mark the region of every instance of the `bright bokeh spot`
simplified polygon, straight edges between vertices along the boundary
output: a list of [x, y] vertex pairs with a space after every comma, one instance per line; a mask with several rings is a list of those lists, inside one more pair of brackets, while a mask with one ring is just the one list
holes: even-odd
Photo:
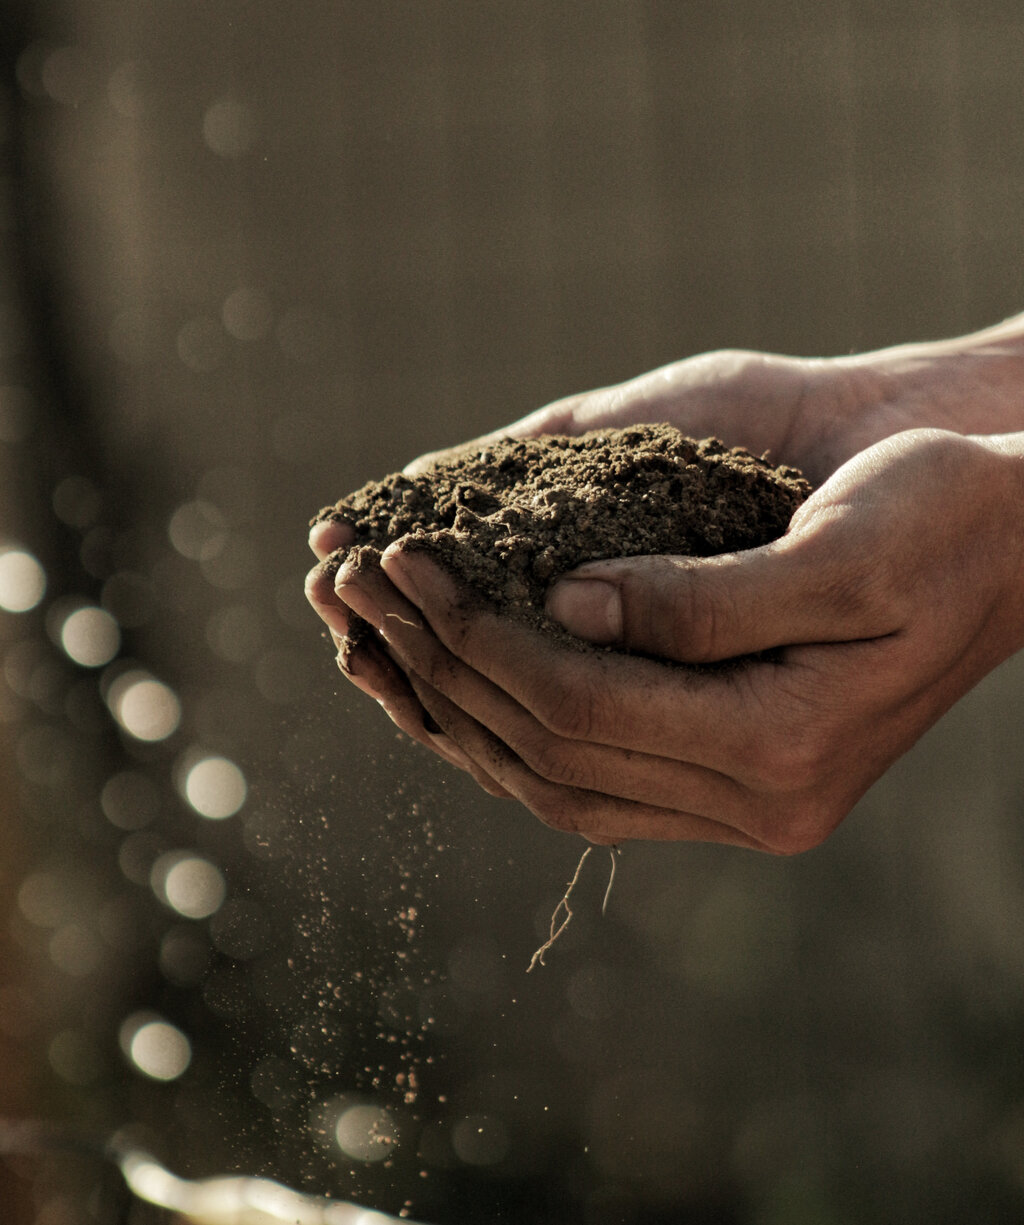
[[64, 620], [60, 633], [61, 644], [67, 655], [75, 662], [85, 667], [100, 667], [110, 662], [116, 655], [120, 647], [120, 630], [116, 621], [107, 611], [94, 606], [86, 606], [74, 611]]
[[142, 741], [155, 742], [168, 738], [177, 728], [181, 718], [181, 707], [177, 697], [169, 687], [141, 670], [127, 672], [113, 683], [107, 696], [108, 706], [117, 721], [129, 734]]
[[192, 766], [186, 777], [184, 788], [186, 798], [199, 815], [215, 821], [234, 815], [244, 804], [247, 793], [246, 779], [238, 766], [225, 757], [214, 756], [202, 759]]
[[338, 1147], [349, 1157], [366, 1162], [382, 1161], [392, 1156], [398, 1141], [398, 1134], [393, 1118], [386, 1109], [370, 1104], [348, 1106], [339, 1117], [335, 1130]]
[[226, 883], [220, 870], [205, 858], [194, 854], [172, 853], [160, 857], [154, 865], [151, 878], [154, 890], [168, 905], [182, 916], [191, 919], [203, 919], [212, 915], [221, 907], [226, 895]]
[[135, 1014], [124, 1022], [121, 1029], [121, 1043], [123, 1051], [136, 1069], [151, 1079], [162, 1081], [175, 1080], [185, 1072], [191, 1061], [191, 1044], [183, 1032], [168, 1022], [147, 1015]]
[[15, 613], [28, 611], [38, 605], [46, 590], [46, 575], [41, 565], [32, 554], [22, 549], [9, 548], [0, 553], [0, 608]]

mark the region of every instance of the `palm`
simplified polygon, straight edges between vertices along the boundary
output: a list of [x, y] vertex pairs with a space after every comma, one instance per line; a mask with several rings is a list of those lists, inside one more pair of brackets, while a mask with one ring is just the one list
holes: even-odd
[[867, 422], [872, 410], [870, 400], [859, 392], [864, 382], [839, 363], [726, 350], [686, 359], [620, 384], [568, 397], [535, 412], [492, 434], [449, 450], [430, 453], [415, 460], [405, 471], [418, 472], [455, 451], [476, 447], [498, 435], [577, 434], [593, 429], [620, 427], [643, 422], [668, 422], [693, 437], [716, 435], [726, 442], [801, 468], [815, 484], [822, 482], [847, 458], [892, 430]]

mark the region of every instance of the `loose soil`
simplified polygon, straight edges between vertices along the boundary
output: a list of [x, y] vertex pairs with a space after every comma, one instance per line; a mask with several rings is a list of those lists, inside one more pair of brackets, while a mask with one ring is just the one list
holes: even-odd
[[697, 441], [666, 425], [645, 425], [616, 430], [600, 430], [573, 437], [547, 436], [522, 440], [506, 439], [447, 458], [418, 476], [395, 474], [368, 484], [319, 513], [312, 522], [329, 519], [350, 525], [356, 538], [351, 548], [333, 555], [332, 566], [351, 556], [360, 567], [373, 565], [388, 545], [404, 536], [408, 548], [425, 551], [466, 584], [467, 595], [583, 647], [543, 614], [545, 592], [553, 580], [585, 561], [656, 553], [701, 557], [757, 547], [781, 536], [811, 487], [798, 471], [711, 438]]

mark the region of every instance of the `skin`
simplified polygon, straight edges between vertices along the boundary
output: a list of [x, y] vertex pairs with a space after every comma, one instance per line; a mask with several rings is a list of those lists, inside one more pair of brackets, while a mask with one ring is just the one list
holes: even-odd
[[[733, 352], [705, 354], [613, 387], [562, 400], [500, 431], [504, 435], [567, 433], [644, 421], [669, 421], [693, 436], [712, 434], [800, 467], [817, 487], [781, 539], [763, 548], [712, 558], [649, 557], [592, 562], [551, 585], [547, 611], [579, 637], [681, 663], [706, 664], [770, 650], [769, 656], [702, 672], [618, 652], [574, 653], [510, 620], [468, 606], [452, 578], [425, 557], [392, 545], [372, 573], [314, 568], [307, 583], [308, 596], [340, 645], [352, 610], [372, 622], [381, 638], [346, 661], [350, 679], [379, 702], [400, 728], [473, 776], [491, 794], [516, 797], [548, 825], [611, 844], [634, 838], [715, 841], [790, 855], [816, 846], [832, 832], [866, 789], [955, 702], [1024, 641], [1024, 321], [1022, 317], [969, 337], [825, 361]], [[349, 543], [344, 528], [323, 523], [309, 541], [320, 559]], [[409, 465], [419, 471], [444, 452]]]

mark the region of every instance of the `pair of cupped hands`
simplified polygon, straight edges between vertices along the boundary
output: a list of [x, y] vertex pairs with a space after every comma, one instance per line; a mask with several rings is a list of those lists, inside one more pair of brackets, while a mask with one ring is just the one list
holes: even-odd
[[[314, 525], [309, 542], [321, 563], [310, 572], [306, 593], [340, 649], [353, 612], [368, 621], [380, 636], [338, 656], [348, 679], [379, 702], [398, 728], [470, 774], [492, 795], [517, 798], [548, 825], [609, 845], [632, 839], [708, 840], [785, 854], [811, 849], [831, 833], [868, 787], [980, 678], [1024, 644], [1024, 433], [1024, 341], [1013, 323], [955, 341], [899, 347], [856, 357], [809, 360], [727, 350], [687, 359], [623, 384], [562, 400], [466, 447], [498, 437], [569, 434], [642, 422], [668, 422], [695, 438], [711, 435], [802, 469], [815, 488], [781, 539], [759, 548], [705, 559], [653, 556], [591, 562], [552, 583], [546, 611], [574, 635], [621, 651], [576, 652], [520, 622], [465, 598], [454, 578], [425, 555], [393, 543], [374, 569], [324, 566], [328, 554], [351, 543], [350, 528], [327, 521]], [[732, 668], [686, 669], [659, 660], [697, 664], [748, 657]], [[446, 451], [414, 460], [406, 472], [422, 471]]]

